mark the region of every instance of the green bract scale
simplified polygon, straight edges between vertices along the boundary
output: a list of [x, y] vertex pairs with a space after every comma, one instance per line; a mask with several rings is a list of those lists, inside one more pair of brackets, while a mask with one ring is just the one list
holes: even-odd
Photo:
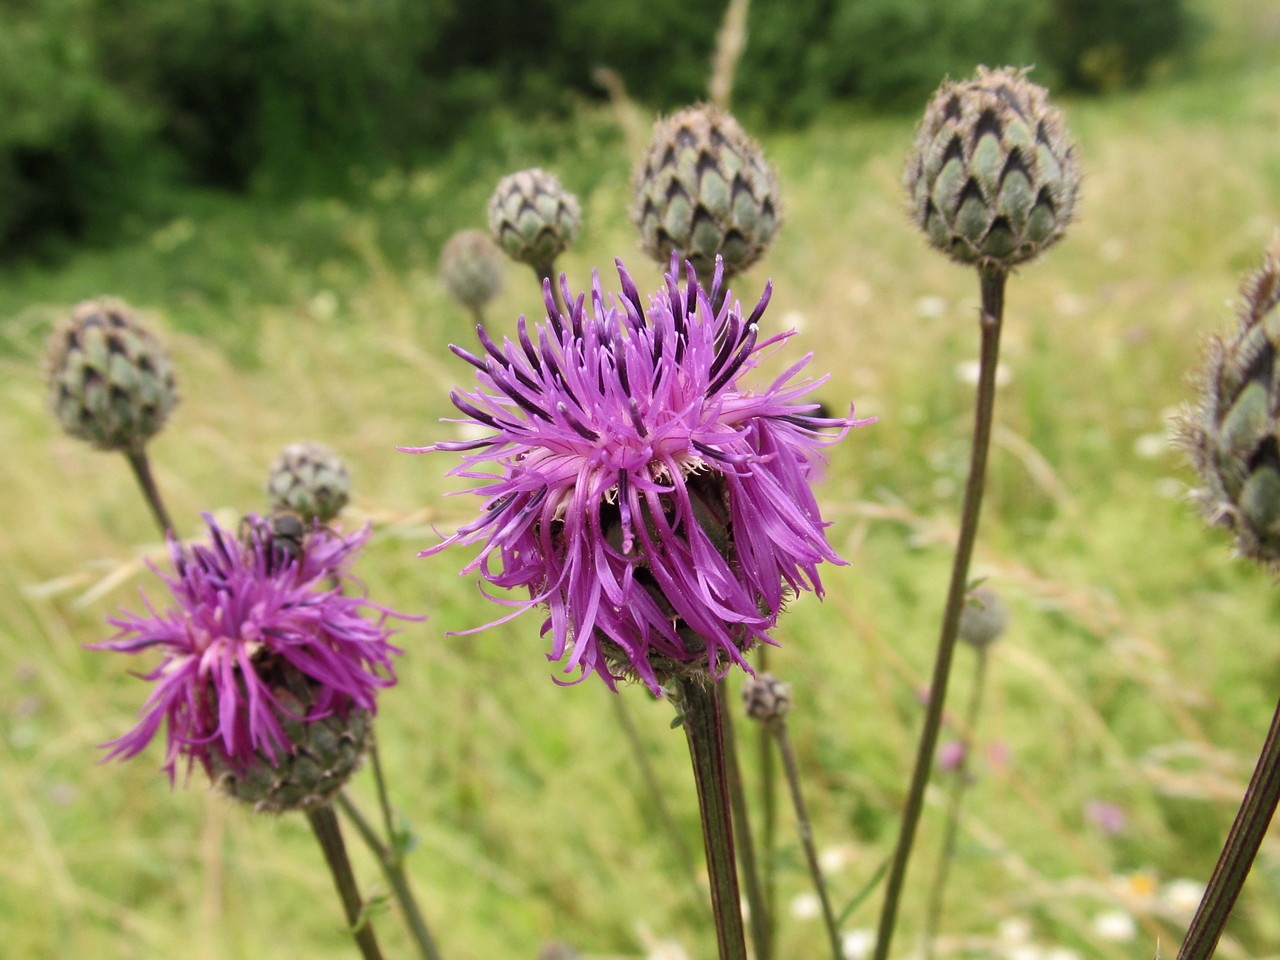
[[645, 252], [665, 268], [673, 254], [692, 263], [700, 279], [707, 283], [712, 276], [716, 255], [724, 257], [726, 280], [754, 264], [763, 255], [781, 223], [777, 181], [759, 146], [749, 138], [731, 115], [711, 104], [701, 104], [684, 109], [654, 125], [652, 142], [635, 176], [632, 218], [640, 233]]
[[296, 510], [308, 524], [314, 519], [323, 524], [328, 522], [347, 504], [350, 488], [350, 475], [344, 462], [329, 447], [313, 442], [300, 442], [285, 447], [271, 466], [266, 488], [272, 510]]
[[171, 360], [163, 347], [120, 300], [105, 299], [78, 304], [71, 317], [56, 329], [48, 346], [47, 373], [52, 410], [66, 432], [103, 450], [138, 452], [162, 428], [178, 399]]
[[481, 308], [501, 291], [503, 263], [501, 255], [488, 235], [480, 230], [468, 229], [454, 234], [443, 247], [440, 264], [440, 277], [449, 295], [463, 305], [473, 310]]
[[1280, 564], [1280, 366], [1277, 362], [1280, 334], [1280, 237], [1268, 249], [1262, 267], [1243, 282], [1239, 327], [1232, 337], [1214, 340], [1203, 376], [1201, 400], [1198, 410], [1184, 412], [1181, 422], [1181, 441], [1191, 454], [1204, 486], [1196, 492], [1211, 521], [1234, 530], [1241, 554], [1270, 565]]
[[1080, 181], [1075, 150], [1059, 111], [1049, 104], [1047, 90], [1027, 80], [1025, 70], [980, 68], [974, 79], [945, 83], [936, 92], [920, 124], [905, 177], [913, 218], [932, 244], [960, 263], [1003, 270], [1030, 260], [1061, 238], [1074, 213]]
[[282, 725], [289, 742], [282, 755], [272, 759], [259, 751], [253, 760], [242, 767], [235, 765], [218, 750], [211, 751], [210, 758], [214, 785], [223, 794], [251, 805], [256, 812], [281, 813], [292, 810], [310, 810], [326, 804], [360, 766], [371, 739], [373, 716], [368, 710], [353, 707], [343, 716], [333, 712], [314, 720], [303, 720], [313, 708], [312, 687], [316, 682], [281, 661], [271, 668], [258, 667], [258, 673], [265, 677], [269, 669], [278, 674], [272, 692], [277, 701]]
[[580, 225], [580, 207], [575, 197], [564, 189], [555, 176], [540, 169], [534, 168], [509, 175], [500, 181], [490, 199], [488, 207], [488, 221], [491, 235], [500, 248], [513, 259], [530, 265], [544, 275], [549, 273], [554, 260], [573, 242]]

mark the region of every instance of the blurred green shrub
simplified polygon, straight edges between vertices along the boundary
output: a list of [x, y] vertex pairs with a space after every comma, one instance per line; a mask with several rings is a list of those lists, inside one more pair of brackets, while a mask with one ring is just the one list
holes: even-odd
[[[148, 214], [175, 184], [259, 192], [269, 196], [342, 193], [355, 170], [374, 170], [424, 157], [477, 129], [491, 129], [493, 113], [533, 118], [566, 111], [578, 96], [601, 96], [591, 77], [598, 64], [618, 70], [633, 96], [663, 110], [703, 97], [724, 0], [646, 0], [641, 5], [603, 0], [3, 0], [0, 17], [0, 258], [48, 248], [48, 238], [95, 239], [111, 235], [125, 211]], [[777, 122], [804, 122], [832, 99], [853, 99], [875, 109], [916, 108], [946, 73], [965, 76], [978, 63], [1038, 63], [1037, 82], [1099, 91], [1136, 82], [1187, 45], [1186, 0], [790, 0], [786, 5], [759, 0], [750, 7], [748, 44], [735, 88], [735, 107]]]

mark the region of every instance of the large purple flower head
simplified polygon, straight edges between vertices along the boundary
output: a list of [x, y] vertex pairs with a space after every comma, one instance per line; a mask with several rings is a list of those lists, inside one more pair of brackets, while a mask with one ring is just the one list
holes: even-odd
[[868, 420], [821, 417], [801, 398], [825, 379], [798, 378], [807, 356], [761, 392], [748, 392], [738, 382], [757, 365], [761, 352], [790, 338], [791, 332], [760, 340], [757, 323], [769, 301], [770, 285], [748, 317], [722, 286], [721, 266], [708, 292], [687, 263], [683, 288], [674, 258], [664, 287], [645, 304], [619, 261], [620, 294], [605, 296], [595, 275], [591, 294], [573, 299], [561, 279], [568, 315], [558, 316], [546, 286], [548, 319], [532, 328], [520, 318], [516, 339], [497, 344], [479, 327], [482, 357], [453, 346], [453, 352], [477, 368], [478, 390], [452, 393], [453, 403], [485, 437], [405, 450], [464, 452], [451, 474], [484, 482], [472, 491], [487, 497], [482, 515], [422, 555], [431, 555], [451, 545], [484, 543], [479, 555], [464, 568], [500, 588], [527, 588], [528, 601], [506, 601], [522, 609], [544, 603], [549, 613], [542, 632], [553, 634], [552, 658], [583, 677], [597, 671], [611, 687], [619, 676], [639, 677], [655, 692], [678, 674], [723, 675], [773, 625], [788, 592], [821, 589], [816, 564], [841, 561], [828, 544], [808, 478], [822, 448]]
[[[155, 683], [134, 729], [108, 744], [108, 759], [128, 759], [143, 750], [164, 723], [168, 740], [164, 767], [173, 781], [178, 762], [185, 757], [188, 771], [196, 761], [213, 777], [242, 786], [251, 774], [282, 767], [303, 750], [314, 763], [342, 766], [342, 758], [364, 743], [336, 743], [350, 727], [363, 742], [378, 690], [396, 682], [390, 657], [400, 651], [389, 643], [388, 617], [403, 617], [342, 589], [350, 580], [348, 568], [370, 535], [368, 527], [347, 537], [318, 525], [296, 540], [280, 538], [269, 521], [247, 518], [244, 538], [238, 538], [205, 515], [210, 541], [195, 546], [170, 542], [173, 574], [159, 574], [172, 593], [173, 604], [161, 611], [144, 595], [145, 615], [126, 613], [109, 621], [120, 632], [96, 648], [135, 654], [158, 647], [163, 656], [158, 666], [142, 677]], [[323, 732], [323, 749], [309, 741]]]

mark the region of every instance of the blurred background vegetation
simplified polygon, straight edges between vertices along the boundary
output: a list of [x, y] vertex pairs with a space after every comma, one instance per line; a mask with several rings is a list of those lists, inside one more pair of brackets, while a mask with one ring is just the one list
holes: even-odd
[[[422, 163], [492, 125], [495, 115], [564, 118], [579, 101], [604, 97], [592, 76], [603, 65], [620, 74], [632, 96], [653, 109], [675, 108], [701, 96], [724, 4], [710, 0], [650, 0], [644, 3], [577, 0], [10, 0], [0, 6], [0, 258], [47, 255], [75, 241], [113, 242], [128, 221], [151, 221], [176, 208], [179, 187], [212, 188], [275, 197], [350, 190], [354, 173]], [[791, 0], [750, 6], [746, 51], [735, 96], [745, 119], [801, 125], [837, 99], [877, 111], [913, 109], [945, 73], [966, 74], [977, 62], [1037, 64], [1036, 80], [1058, 90], [1101, 92], [1132, 86], [1190, 65], [1211, 22], [1184, 0]]]
[[[379, 737], [396, 800], [420, 838], [409, 865], [449, 960], [533, 957], [548, 939], [568, 939], [590, 959], [712, 957], [706, 919], [637, 781], [601, 683], [554, 686], [534, 617], [458, 637], [495, 616], [453, 555], [413, 559], [476, 509], [443, 474], [453, 460], [394, 450], [451, 437], [449, 387], [470, 375], [445, 345], [474, 343], [471, 316], [448, 300], [436, 273], [440, 248], [455, 230], [483, 225], [485, 202], [501, 175], [536, 164], [552, 169], [583, 204], [583, 232], [560, 263], [576, 290], [621, 255], [645, 291], [661, 283], [626, 218], [632, 160], [626, 126], [704, 95], [722, 4], [543, 2], [8, 0], [0, 12], [0, 452], [0, 955], [248, 960], [353, 956], [317, 852], [299, 817], [257, 818], [192, 784], [170, 792], [155, 748], [128, 764], [97, 766], [98, 744], [127, 728], [145, 693], [129, 662], [81, 647], [105, 636], [104, 618], [157, 588], [144, 563], [164, 553], [124, 463], [61, 435], [48, 413], [39, 364], [47, 331], [80, 299], [111, 293], [130, 301], [173, 350], [183, 401], [150, 453], [181, 533], [195, 536], [203, 509], [230, 523], [261, 504], [266, 467], [284, 444], [308, 437], [331, 445], [351, 464], [355, 490], [342, 522], [376, 527], [358, 571], [378, 603], [431, 618], [404, 631], [400, 683], [380, 701]], [[902, 212], [901, 172], [919, 110], [944, 73], [968, 76], [978, 61], [1033, 63], [1081, 143], [1082, 214], [1059, 247], [1012, 278], [995, 442], [975, 572], [1008, 598], [1012, 628], [993, 651], [989, 693], [940, 955], [987, 960], [1111, 960], [1171, 953], [1188, 915], [1178, 882], [1204, 883], [1236, 808], [1280, 688], [1280, 594], [1266, 574], [1238, 561], [1184, 498], [1192, 478], [1165, 435], [1205, 336], [1229, 323], [1230, 301], [1280, 221], [1280, 16], [1273, 0], [755, 2], [733, 106], [778, 171], [787, 219], [765, 261], [735, 285], [745, 302], [774, 279], [768, 323], [802, 330], [763, 377], [813, 349], [827, 402], [882, 419], [836, 447], [819, 496], [845, 566], [826, 569], [827, 602], [802, 597], [783, 617], [771, 665], [798, 693], [792, 729], [837, 902], [848, 903], [892, 852], [937, 630], [971, 428], [976, 280], [929, 250]], [[1280, 957], [1280, 836], [1273, 831], [1218, 955], [1233, 960]], [[697, 848], [696, 806], [682, 736], [669, 730], [670, 710], [635, 687], [624, 691], [686, 837]], [[785, 819], [780, 823], [781, 956], [822, 956], [802, 856]], [[898, 944], [911, 950], [941, 834], [941, 805], [930, 795]], [[539, 305], [531, 271], [512, 266], [491, 315], [496, 329]], [[618, 110], [593, 83], [597, 64], [616, 69], [637, 105]], [[392, 917], [378, 922], [389, 956], [408, 956], [409, 946]], [[874, 895], [847, 918], [849, 933], [867, 934], [879, 903]], [[368, 891], [385, 893], [374, 862], [355, 852]], [[958, 710], [972, 682], [962, 659], [954, 693]], [[1100, 803], [1120, 810], [1120, 824], [1089, 817]], [[352, 788], [366, 806], [374, 796], [364, 773]]]

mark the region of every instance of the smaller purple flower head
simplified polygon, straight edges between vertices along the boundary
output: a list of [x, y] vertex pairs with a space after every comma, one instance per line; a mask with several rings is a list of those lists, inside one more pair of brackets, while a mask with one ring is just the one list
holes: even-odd
[[722, 286], [723, 264], [718, 263], [709, 291], [686, 262], [683, 288], [674, 257], [664, 288], [644, 301], [619, 260], [620, 293], [605, 295], [595, 274], [591, 292], [574, 298], [561, 278], [567, 313], [559, 316], [546, 283], [547, 320], [532, 327], [521, 316], [513, 338], [497, 343], [480, 327], [480, 356], [455, 346], [451, 350], [477, 369], [477, 390], [451, 394], [455, 405], [484, 437], [402, 450], [462, 452], [463, 458], [450, 474], [482, 482], [470, 491], [486, 497], [482, 515], [421, 555], [431, 555], [455, 544], [484, 544], [465, 570], [502, 589], [528, 590], [529, 600], [502, 600], [520, 610], [544, 604], [548, 613], [541, 632], [552, 634], [551, 660], [564, 663], [564, 673], [599, 674], [611, 688], [620, 677], [641, 679], [656, 695], [667, 681], [681, 675], [722, 676], [756, 642], [765, 642], [786, 597], [799, 590], [820, 591], [819, 562], [843, 563], [828, 544], [809, 480], [823, 448], [869, 420], [823, 417], [803, 397], [826, 379], [799, 378], [806, 356], [758, 393], [739, 385], [763, 353], [784, 343], [791, 331], [761, 339], [758, 323], [770, 299], [770, 285], [749, 316]]
[[[350, 583], [349, 566], [369, 537], [369, 527], [347, 537], [316, 523], [300, 537], [283, 538], [271, 521], [249, 516], [239, 539], [205, 514], [210, 540], [194, 546], [170, 541], [172, 574], [159, 573], [172, 595], [172, 604], [162, 611], [144, 594], [145, 615], [126, 613], [109, 621], [119, 632], [96, 648], [136, 654], [156, 647], [163, 656], [158, 666], [141, 677], [155, 684], [132, 731], [106, 744], [109, 759], [127, 759], [141, 752], [165, 724], [167, 743], [164, 767], [173, 783], [177, 764], [185, 758], [188, 773], [197, 761], [213, 778], [243, 784], [254, 771], [275, 771], [304, 751], [328, 773], [343, 765], [338, 754], [358, 762], [349, 747], [362, 747], [379, 689], [395, 683], [391, 657], [401, 651], [389, 643], [388, 618], [412, 619], [372, 604], [360, 594], [344, 595], [343, 588]], [[266, 800], [255, 796], [257, 805], [275, 810], [280, 795], [278, 791]], [[358, 730], [357, 743], [335, 742], [347, 728]]]

